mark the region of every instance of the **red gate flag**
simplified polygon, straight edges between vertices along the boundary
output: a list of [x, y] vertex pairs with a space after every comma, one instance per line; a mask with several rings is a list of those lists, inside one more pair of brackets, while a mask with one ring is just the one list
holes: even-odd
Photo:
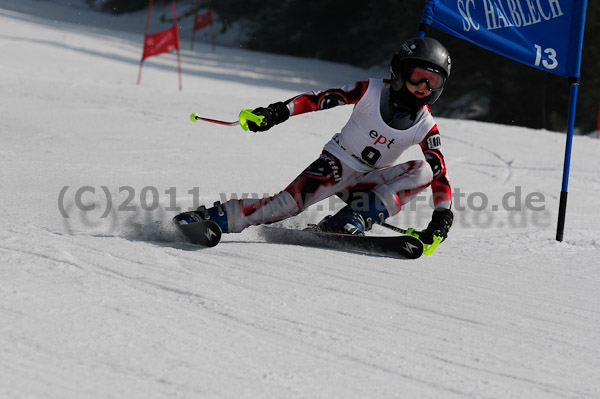
[[142, 59], [145, 59], [158, 54], [171, 52], [171, 51], [179, 49], [178, 31], [178, 27], [174, 25], [174, 26], [166, 30], [145, 36], [144, 43], [144, 49]]
[[215, 50], [215, 34], [213, 24], [211, 1], [209, 1], [208, 6], [208, 11], [204, 14], [198, 14], [199, 4], [199, 0], [196, 0], [195, 14], [194, 21], [194, 26], [192, 31], [191, 46], [192, 51], [194, 47], [195, 37], [195, 32], [204, 28], [210, 25], [212, 51], [214, 54]]
[[209, 9], [206, 14], [199, 14], [195, 16], [194, 28], [194, 31], [200, 30], [207, 26], [213, 25], [212, 24], [212, 13], [210, 9]]
[[175, 50], [177, 51], [177, 55], [179, 82], [179, 89], [182, 90], [182, 77], [178, 26], [176, 12], [175, 0], [172, 1], [173, 19], [174, 23], [172, 27], [163, 31], [151, 34], [149, 34], [149, 30], [151, 18], [151, 13], [153, 4], [153, 0], [150, 0], [144, 37], [144, 44], [142, 58], [141, 58], [137, 84], [139, 85], [141, 81], [142, 70], [144, 60], [148, 58], [159, 54], [171, 52]]

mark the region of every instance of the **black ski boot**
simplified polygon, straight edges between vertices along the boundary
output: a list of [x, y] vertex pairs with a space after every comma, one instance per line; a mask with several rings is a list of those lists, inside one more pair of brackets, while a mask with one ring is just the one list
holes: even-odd
[[389, 215], [389, 213], [380, 199], [373, 192], [369, 192], [368, 196], [367, 209], [357, 210], [354, 202], [347, 205], [334, 215], [328, 215], [314, 227], [315, 230], [327, 232], [331, 232], [354, 235], [364, 235], [365, 232], [371, 230], [373, 223], [382, 223]]
[[209, 220], [215, 222], [220, 228], [223, 233], [227, 233], [228, 229], [227, 214], [222, 204], [219, 201], [215, 202], [213, 207], [207, 209], [205, 206], [201, 206], [194, 211], [190, 211], [179, 214], [174, 217], [173, 220], [178, 225], [195, 223], [200, 221]]

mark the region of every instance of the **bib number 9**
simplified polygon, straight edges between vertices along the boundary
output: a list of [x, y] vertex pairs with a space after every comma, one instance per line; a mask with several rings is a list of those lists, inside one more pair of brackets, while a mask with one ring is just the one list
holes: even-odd
[[361, 155], [362, 159], [370, 166], [374, 166], [381, 157], [381, 152], [374, 148], [375, 147], [368, 146], [362, 151]]

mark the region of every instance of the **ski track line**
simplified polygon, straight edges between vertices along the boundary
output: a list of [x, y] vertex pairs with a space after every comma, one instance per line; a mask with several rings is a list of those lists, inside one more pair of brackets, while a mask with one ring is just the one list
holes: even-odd
[[[514, 159], [510, 160], [506, 160], [499, 152], [495, 151], [483, 146], [474, 144], [465, 140], [456, 137], [450, 136], [443, 136], [451, 141], [459, 142], [464, 145], [481, 151], [490, 154], [501, 162], [501, 167], [505, 169], [505, 175], [504, 179], [503, 184], [505, 184], [510, 180], [513, 175], [513, 170], [512, 166], [515, 161]], [[463, 164], [470, 165], [479, 166], [496, 167], [498, 166], [471, 162], [463, 162]], [[474, 170], [480, 173], [494, 177], [498, 178], [500, 177], [485, 173], [478, 168]]]
[[[549, 396], [558, 398], [573, 397], [573, 395], [580, 398], [590, 397], [591, 392], [583, 392], [566, 388], [555, 384], [546, 383], [529, 378], [522, 377], [516, 374], [509, 373], [491, 370], [481, 367], [475, 367], [465, 364], [456, 362], [446, 358], [437, 355], [433, 355], [432, 358], [451, 365], [468, 370], [472, 370], [485, 375], [486, 374], [508, 380], [511, 385], [517, 382], [523, 383], [539, 390], [543, 393], [545, 398], [550, 397]], [[532, 392], [529, 388], [526, 392]]]

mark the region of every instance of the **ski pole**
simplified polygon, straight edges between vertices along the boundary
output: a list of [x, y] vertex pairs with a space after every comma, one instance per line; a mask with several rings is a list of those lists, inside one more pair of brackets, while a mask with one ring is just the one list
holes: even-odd
[[218, 120], [199, 116], [197, 113], [192, 113], [190, 118], [193, 122], [202, 121], [229, 126], [234, 126], [239, 125], [246, 131], [248, 131], [248, 121], [254, 122], [259, 126], [261, 125], [264, 118], [263, 116], [256, 115], [252, 113], [253, 109], [243, 109], [240, 113], [237, 121], [230, 122], [226, 121]]
[[[413, 228], [403, 229], [384, 222], [385, 223], [381, 223], [382, 226], [399, 233], [412, 236], [420, 240], [420, 232]], [[442, 241], [444, 239], [434, 233], [433, 236], [434, 239], [432, 244], [423, 244], [424, 249], [423, 253], [426, 255], [431, 255], [437, 248]]]

